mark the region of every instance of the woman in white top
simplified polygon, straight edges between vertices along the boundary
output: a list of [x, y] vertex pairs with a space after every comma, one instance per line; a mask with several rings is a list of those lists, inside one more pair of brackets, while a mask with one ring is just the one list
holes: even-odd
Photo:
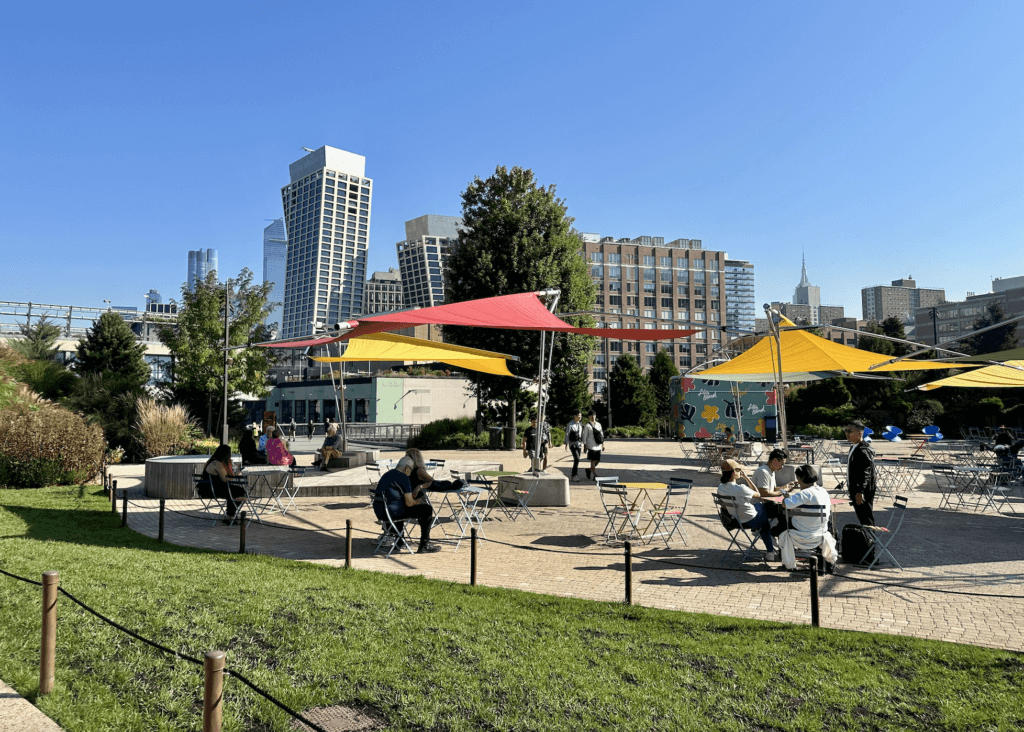
[[830, 496], [824, 488], [817, 485], [818, 474], [815, 468], [809, 465], [800, 465], [795, 472], [797, 483], [794, 490], [786, 495], [783, 503], [787, 509], [794, 509], [800, 506], [824, 506], [824, 517], [794, 515], [791, 520], [789, 529], [778, 535], [783, 563], [788, 569], [795, 569], [796, 565], [795, 551], [799, 549], [807, 551], [820, 550], [829, 566], [833, 565], [838, 559], [834, 538], [828, 530], [828, 523], [831, 510]]
[[735, 509], [729, 507], [730, 512], [744, 528], [758, 531], [767, 551], [766, 561], [775, 561], [777, 556], [773, 543], [770, 522], [763, 503], [757, 499], [759, 493], [744, 473], [741, 465], [735, 460], [729, 459], [722, 462], [721, 466], [722, 474], [718, 494], [737, 498]]
[[587, 451], [587, 458], [590, 462], [590, 467], [584, 470], [587, 478], [596, 480], [596, 466], [600, 462], [602, 455], [604, 438], [602, 428], [596, 418], [596, 414], [592, 409], [588, 415], [588, 423], [584, 426], [583, 433], [583, 440], [584, 446]]

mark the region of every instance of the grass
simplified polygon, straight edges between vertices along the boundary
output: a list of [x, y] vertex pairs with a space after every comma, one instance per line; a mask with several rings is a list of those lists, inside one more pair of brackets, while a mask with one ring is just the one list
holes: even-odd
[[[38, 580], [43, 570], [60, 570], [62, 586], [87, 604], [145, 636], [198, 658], [211, 648], [228, 651], [228, 663], [296, 709], [341, 703], [375, 706], [394, 730], [970, 730], [1018, 730], [1024, 726], [1024, 657], [1015, 653], [929, 641], [624, 606], [360, 571], [347, 571], [268, 557], [218, 554], [163, 545], [122, 528], [95, 486], [0, 491], [0, 568]], [[201, 728], [202, 669], [164, 655], [107, 626], [62, 597], [59, 602], [56, 690], [38, 699], [39, 589], [0, 575], [0, 676], [68, 730], [193, 730]], [[287, 730], [287, 716], [233, 680], [226, 680], [225, 730]]]

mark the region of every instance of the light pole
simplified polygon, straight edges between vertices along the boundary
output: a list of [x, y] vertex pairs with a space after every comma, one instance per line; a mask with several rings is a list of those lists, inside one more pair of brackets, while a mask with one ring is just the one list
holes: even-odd
[[223, 404], [222, 444], [228, 444], [229, 440], [228, 427], [228, 369], [233, 360], [230, 356], [229, 326], [230, 304], [230, 293], [231, 279], [225, 281], [224, 348]]
[[104, 299], [103, 302], [107, 304], [107, 308], [108, 312], [111, 311], [111, 303], [112, 301], [108, 299]]

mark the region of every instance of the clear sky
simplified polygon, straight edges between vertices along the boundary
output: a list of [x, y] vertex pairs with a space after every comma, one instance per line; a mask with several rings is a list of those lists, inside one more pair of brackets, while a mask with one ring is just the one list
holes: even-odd
[[395, 243], [404, 237], [404, 221], [426, 213], [460, 214], [460, 193], [475, 176], [486, 177], [499, 165], [532, 167], [542, 184], [555, 183], [579, 230], [613, 236], [688, 237], [756, 264], [757, 302], [791, 299], [805, 252], [809, 279], [821, 287], [823, 301], [860, 314], [860, 288], [911, 275], [923, 286], [945, 288], [949, 299], [989, 290], [992, 277], [1024, 275], [1021, 259], [1024, 160], [1024, 2], [551, 2], [508, 3], [374, 2], [204, 4], [19, 3], [6, 7], [0, 45], [0, 299], [82, 305], [138, 305], [150, 287], [177, 298], [186, 275], [188, 249], [218, 248], [222, 274], [234, 276], [244, 265], [262, 275], [262, 228], [281, 212], [280, 189], [302, 148], [329, 145], [364, 155], [374, 189], [369, 270], [396, 266]]

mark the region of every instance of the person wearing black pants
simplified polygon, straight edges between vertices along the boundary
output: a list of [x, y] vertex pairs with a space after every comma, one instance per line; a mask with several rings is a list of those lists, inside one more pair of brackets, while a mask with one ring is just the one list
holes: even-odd
[[874, 451], [863, 438], [865, 426], [860, 420], [854, 420], [845, 429], [846, 437], [853, 445], [849, 453], [847, 483], [847, 489], [857, 517], [861, 525], [874, 527], [873, 504], [875, 494]]
[[564, 449], [570, 451], [573, 458], [573, 465], [571, 473], [571, 480], [574, 482], [579, 482], [578, 468], [582, 453], [583, 443], [583, 428], [581, 412], [577, 410], [574, 414], [573, 419], [565, 428], [565, 438]]
[[418, 487], [413, 489], [409, 477], [416, 467], [415, 461], [408, 456], [402, 456], [396, 467], [383, 475], [376, 487], [373, 504], [375, 514], [379, 520], [384, 521], [385, 516], [383, 503], [387, 505], [387, 510], [399, 532], [403, 531], [405, 519], [416, 519], [420, 527], [420, 541], [418, 551], [422, 553], [433, 553], [441, 550], [438, 545], [430, 541], [430, 531], [433, 520], [433, 509]]

